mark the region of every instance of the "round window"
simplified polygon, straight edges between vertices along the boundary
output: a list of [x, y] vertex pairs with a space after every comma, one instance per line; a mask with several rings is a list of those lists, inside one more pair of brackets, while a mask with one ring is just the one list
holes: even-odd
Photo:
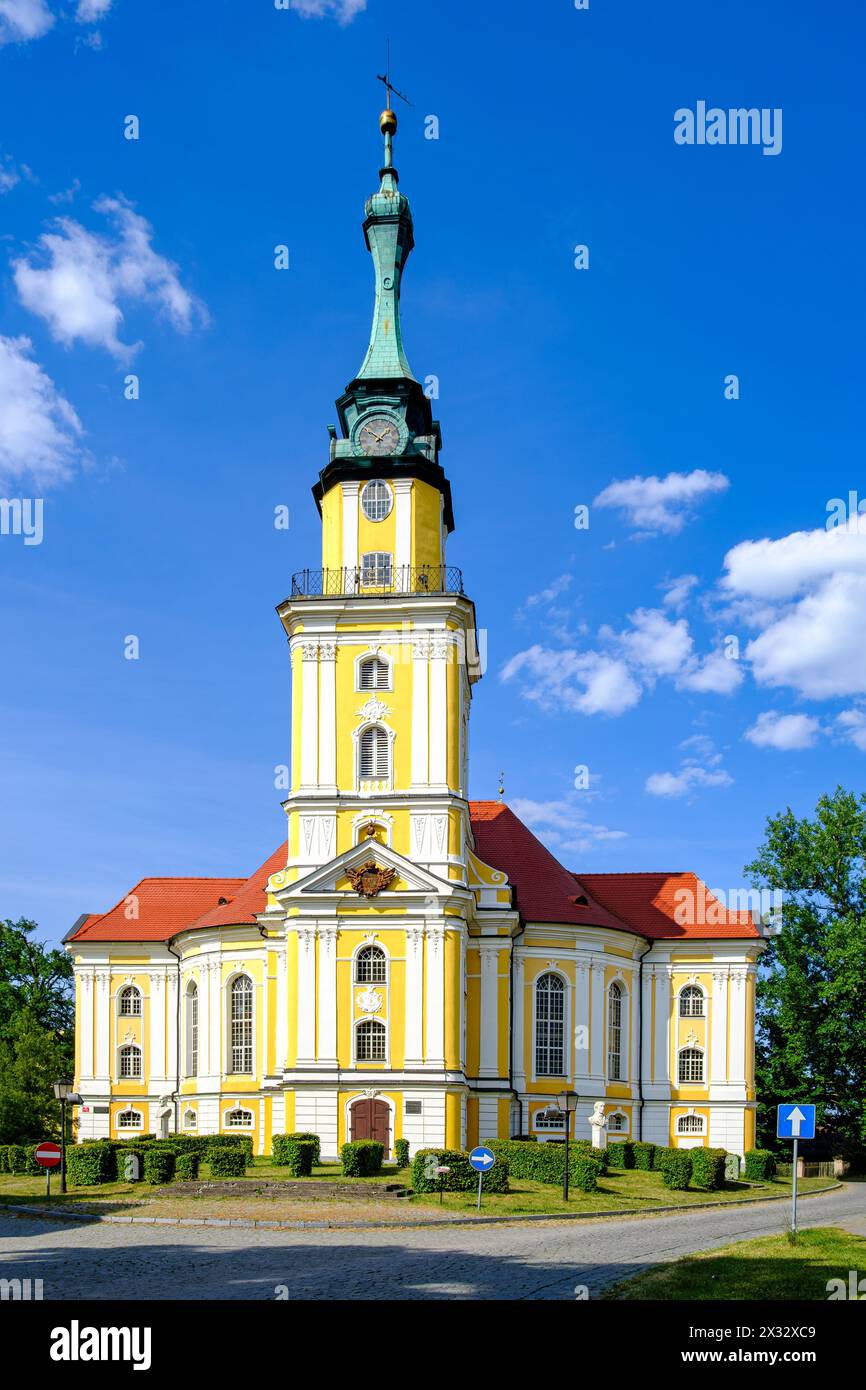
[[391, 491], [387, 484], [379, 480], [373, 480], [366, 484], [361, 495], [361, 505], [365, 516], [368, 520], [376, 522], [385, 519], [391, 510], [392, 500]]

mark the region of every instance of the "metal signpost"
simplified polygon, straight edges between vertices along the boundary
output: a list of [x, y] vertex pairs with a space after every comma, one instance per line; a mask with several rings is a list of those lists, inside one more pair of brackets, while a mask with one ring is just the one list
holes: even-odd
[[34, 1158], [37, 1164], [45, 1168], [47, 1185], [46, 1194], [49, 1199], [51, 1194], [50, 1182], [51, 1170], [61, 1164], [61, 1147], [51, 1141], [42, 1141], [34, 1151]]
[[484, 1173], [490, 1170], [495, 1163], [495, 1155], [488, 1147], [478, 1146], [471, 1151], [468, 1158], [470, 1164], [478, 1173], [477, 1210], [481, 1207], [482, 1186]]
[[800, 1139], [811, 1139], [815, 1138], [816, 1116], [816, 1105], [795, 1102], [779, 1104], [777, 1108], [777, 1137], [793, 1139], [792, 1170], [792, 1194], [791, 1227], [793, 1239], [797, 1237], [797, 1186], [798, 1144]]

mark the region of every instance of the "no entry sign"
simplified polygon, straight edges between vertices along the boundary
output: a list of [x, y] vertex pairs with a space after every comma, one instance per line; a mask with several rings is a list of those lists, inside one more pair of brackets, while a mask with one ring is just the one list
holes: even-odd
[[38, 1145], [34, 1151], [35, 1162], [48, 1169], [59, 1166], [61, 1161], [61, 1150], [59, 1145], [50, 1141], [44, 1141]]

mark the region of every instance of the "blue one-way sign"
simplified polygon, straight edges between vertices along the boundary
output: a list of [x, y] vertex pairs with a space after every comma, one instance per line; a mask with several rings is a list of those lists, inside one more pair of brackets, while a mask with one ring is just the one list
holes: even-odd
[[480, 1146], [473, 1149], [468, 1156], [468, 1160], [471, 1166], [477, 1171], [482, 1173], [487, 1171], [495, 1164], [495, 1155], [490, 1149], [483, 1146]]
[[816, 1117], [816, 1108], [815, 1104], [795, 1103], [780, 1104], [777, 1108], [777, 1137], [793, 1139], [811, 1139], [815, 1137]]

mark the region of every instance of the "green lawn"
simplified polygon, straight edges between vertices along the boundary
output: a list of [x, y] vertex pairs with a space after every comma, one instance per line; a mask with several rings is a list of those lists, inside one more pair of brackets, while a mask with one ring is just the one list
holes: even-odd
[[617, 1300], [755, 1300], [796, 1300], [827, 1301], [829, 1280], [842, 1279], [847, 1291], [850, 1270], [866, 1272], [866, 1239], [836, 1228], [802, 1230], [795, 1245], [790, 1244], [785, 1234], [745, 1241], [655, 1267], [608, 1290], [602, 1297]]

